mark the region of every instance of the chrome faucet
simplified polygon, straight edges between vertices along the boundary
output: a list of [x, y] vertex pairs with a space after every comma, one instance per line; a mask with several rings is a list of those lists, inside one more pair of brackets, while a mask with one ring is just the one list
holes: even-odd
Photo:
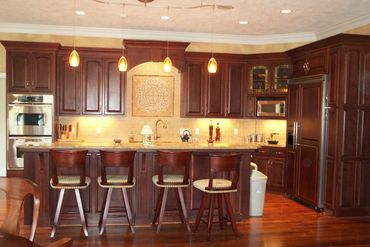
[[155, 141], [159, 139], [161, 136], [158, 131], [158, 127], [159, 123], [163, 122], [162, 123], [162, 125], [163, 129], [167, 129], [167, 123], [160, 119], [158, 119], [155, 124], [155, 128], [154, 139]]

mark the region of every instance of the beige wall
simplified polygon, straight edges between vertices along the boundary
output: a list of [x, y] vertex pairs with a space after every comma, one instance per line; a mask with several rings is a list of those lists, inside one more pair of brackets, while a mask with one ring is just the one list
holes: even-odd
[[353, 34], [369, 35], [370, 35], [370, 24], [366, 25], [365, 25], [361, 27], [351, 30], [350, 30], [344, 33]]
[[6, 174], [6, 122], [6, 82], [5, 78], [1, 78], [4, 76], [3, 75], [0, 71], [0, 148], [1, 146], [0, 150], [0, 176], [5, 176]]

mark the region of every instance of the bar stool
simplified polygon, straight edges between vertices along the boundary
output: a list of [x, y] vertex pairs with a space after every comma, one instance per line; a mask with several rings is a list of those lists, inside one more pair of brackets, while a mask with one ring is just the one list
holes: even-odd
[[[76, 198], [83, 229], [85, 236], [88, 236], [87, 225], [84, 213], [80, 194], [79, 190], [87, 188], [90, 184], [91, 181], [89, 177], [86, 177], [86, 160], [87, 150], [67, 150], [63, 151], [51, 150], [50, 152], [52, 164], [52, 177], [50, 181], [50, 186], [54, 189], [60, 190], [59, 196], [52, 229], [50, 237], [53, 238], [55, 234], [58, 221], [60, 213], [65, 190], [74, 190]], [[79, 173], [76, 175], [60, 175], [60, 170], [72, 169], [75, 168], [79, 170]]]
[[[208, 233], [207, 238], [209, 241], [213, 222], [213, 217], [215, 205], [215, 200], [217, 199], [220, 227], [222, 230], [225, 220], [223, 213], [223, 198], [226, 205], [227, 213], [231, 222], [232, 229], [237, 236], [239, 235], [237, 228], [234, 214], [230, 199], [230, 193], [234, 193], [237, 192], [237, 183], [238, 185], [241, 158], [241, 154], [237, 153], [230, 153], [228, 154], [209, 154], [209, 179], [203, 179], [194, 181], [193, 186], [203, 192], [203, 196], [199, 211], [196, 218], [194, 232], [197, 230], [201, 219], [209, 196], [210, 196], [208, 218]], [[223, 178], [216, 178], [216, 174], [221, 172], [225, 173], [229, 176], [233, 175], [231, 180]]]
[[[97, 179], [98, 185], [103, 188], [107, 188], [108, 190], [105, 199], [104, 208], [101, 212], [99, 224], [99, 233], [103, 234], [105, 227], [110, 202], [113, 189], [121, 189], [123, 197], [126, 210], [126, 214], [130, 229], [133, 234], [135, 233], [134, 226], [133, 218], [129, 202], [127, 193], [127, 189], [135, 187], [135, 179], [133, 175], [134, 161], [136, 151], [106, 151], [100, 150], [101, 160], [101, 175]], [[107, 167], [123, 167], [128, 168], [128, 173], [125, 175], [107, 175]]]
[[[192, 151], [158, 151], [159, 167], [159, 171], [158, 175], [154, 175], [152, 178], [153, 183], [160, 188], [160, 194], [158, 197], [155, 210], [155, 215], [152, 224], [154, 225], [158, 220], [157, 231], [159, 233], [162, 224], [168, 192], [168, 190], [171, 188], [177, 189], [177, 201], [179, 208], [181, 221], [185, 223], [188, 231], [191, 232], [190, 225], [189, 227], [187, 212], [182, 191], [182, 188], [185, 188], [189, 186], [189, 169], [191, 158]], [[163, 170], [167, 168], [169, 169], [174, 168], [183, 169], [182, 175], [172, 174], [165, 174]]]

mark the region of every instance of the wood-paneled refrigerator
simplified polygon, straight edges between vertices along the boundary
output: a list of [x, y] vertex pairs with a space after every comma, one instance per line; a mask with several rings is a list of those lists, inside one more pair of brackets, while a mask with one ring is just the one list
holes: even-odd
[[301, 201], [312, 206], [317, 210], [323, 210], [323, 174], [325, 163], [326, 124], [327, 98], [327, 75], [318, 75], [316, 76], [310, 76], [295, 78], [289, 81], [289, 92], [288, 96], [289, 106], [289, 111], [287, 125], [287, 171], [286, 192]]

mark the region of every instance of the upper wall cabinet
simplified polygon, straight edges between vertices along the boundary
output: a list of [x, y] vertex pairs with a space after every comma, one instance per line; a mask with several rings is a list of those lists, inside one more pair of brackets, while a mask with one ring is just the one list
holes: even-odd
[[7, 82], [8, 92], [17, 93], [26, 93], [30, 92], [39, 93], [54, 93], [56, 77], [56, 54], [60, 44], [50, 43], [22, 42], [4, 41], [0, 41], [6, 49], [7, 61]]
[[81, 61], [79, 67], [75, 68], [70, 67], [68, 63], [68, 52], [61, 52], [59, 59], [58, 93], [59, 105], [59, 115], [120, 115], [124, 114], [125, 90], [125, 82], [126, 76], [124, 72], [118, 71], [117, 63], [121, 52], [114, 50], [110, 52], [106, 51], [96, 51], [92, 54], [89, 49], [80, 49], [80, 55]]
[[294, 56], [292, 56], [292, 75], [293, 77], [297, 77], [309, 75], [313, 75], [322, 74], [326, 72], [327, 70], [326, 66], [327, 62], [327, 49], [322, 49], [316, 50], [306, 49], [306, 50]]
[[269, 54], [265, 54], [251, 55], [247, 57], [248, 71], [248, 94], [257, 95], [266, 95], [285, 94], [288, 90], [288, 80], [290, 76], [291, 72], [290, 60], [288, 56], [284, 53], [273, 53]]
[[216, 73], [212, 74], [208, 73], [207, 68], [207, 64], [209, 57], [203, 54], [204, 57], [197, 57], [194, 59], [188, 59], [186, 63], [183, 75], [182, 94], [182, 116], [189, 117], [223, 117], [238, 118], [243, 117], [244, 105], [245, 64], [241, 62], [227, 61], [226, 59], [218, 61], [218, 68]]
[[285, 94], [287, 91], [287, 83], [291, 73], [290, 62], [289, 57], [283, 53], [273, 53], [271, 54], [264, 54], [252, 55], [247, 58], [248, 70], [248, 93], [254, 95], [264, 95]]

